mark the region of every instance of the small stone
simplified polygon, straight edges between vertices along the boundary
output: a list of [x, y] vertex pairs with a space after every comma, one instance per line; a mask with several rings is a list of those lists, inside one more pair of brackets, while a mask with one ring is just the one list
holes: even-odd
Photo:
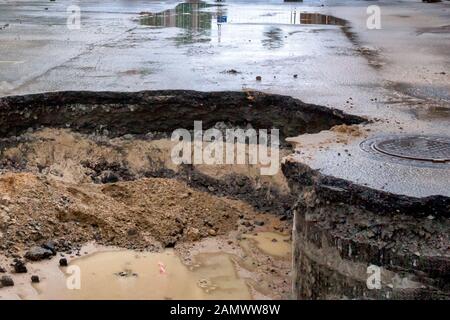
[[4, 275], [0, 278], [0, 282], [2, 286], [6, 287], [10, 286], [14, 286], [14, 282], [12, 278], [10, 276]]
[[98, 180], [102, 183], [114, 183], [119, 181], [120, 180], [118, 175], [115, 173], [109, 170], [105, 170], [98, 176]]
[[13, 264], [14, 272], [17, 273], [27, 273], [27, 268], [24, 262], [18, 259], [15, 259]]
[[246, 227], [248, 228], [253, 226], [253, 224], [249, 221], [244, 221], [242, 224]]
[[208, 233], [210, 236], [215, 236], [216, 235], [216, 231], [214, 229], [210, 229], [209, 228]]
[[37, 261], [49, 258], [50, 257], [53, 255], [53, 252], [50, 250], [40, 247], [34, 246], [36, 247], [32, 247], [29, 251], [26, 252], [25, 257], [27, 259], [33, 261]]
[[225, 73], [232, 74], [239, 74], [240, 72], [234, 69], [228, 69], [230, 70], [226, 70]]
[[258, 226], [262, 226], [266, 223], [263, 221], [259, 221], [257, 220], [253, 223]]
[[262, 77], [260, 76], [256, 76], [256, 81], [261, 81], [262, 79]]
[[131, 134], [125, 134], [123, 137], [123, 139], [128, 140], [132, 140], [133, 139], [133, 135]]
[[31, 278], [31, 282], [34, 283], [39, 283], [40, 281], [39, 276], [35, 275], [32, 275]]
[[186, 235], [188, 240], [193, 241], [195, 241], [199, 239], [200, 237], [200, 233], [199, 229], [193, 227], [189, 227], [187, 230]]
[[298, 75], [296, 74], [293, 75], [294, 78], [298, 78]]
[[42, 246], [43, 248], [51, 251], [53, 255], [56, 255], [57, 252], [56, 247], [56, 243], [57, 242], [49, 240], [51, 241], [48, 241], [42, 244]]
[[132, 228], [128, 230], [127, 233], [128, 236], [135, 236], [139, 233], [138, 232], [136, 228]]
[[61, 258], [59, 261], [59, 265], [63, 267], [64, 267], [68, 266], [68, 262], [66, 258]]
[[5, 273], [6, 271], [7, 270], [2, 267], [0, 267], [0, 273]]

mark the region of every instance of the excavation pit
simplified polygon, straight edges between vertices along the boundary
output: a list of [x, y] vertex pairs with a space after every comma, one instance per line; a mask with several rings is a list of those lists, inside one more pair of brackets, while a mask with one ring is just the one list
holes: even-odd
[[[193, 130], [195, 121], [202, 121], [204, 129], [212, 127], [230, 127], [280, 130], [281, 146], [280, 159], [291, 151], [283, 141], [286, 136], [323, 131], [336, 125], [360, 123], [365, 120], [336, 110], [304, 103], [290, 97], [252, 92], [145, 91], [136, 93], [120, 92], [60, 92], [0, 98], [1, 148], [0, 169], [3, 174], [0, 183], [9, 212], [4, 212], [3, 219], [11, 226], [4, 229], [3, 248], [15, 252], [19, 242], [24, 248], [39, 243], [55, 234], [77, 243], [94, 240], [101, 243], [136, 248], [170, 247], [181, 241], [197, 240], [212, 234], [224, 234], [234, 229], [239, 216], [264, 212], [290, 217], [290, 209], [295, 198], [290, 192], [281, 170], [275, 175], [261, 176], [258, 165], [202, 164], [174, 164], [171, 160], [171, 150], [176, 142], [169, 140], [174, 129]], [[24, 225], [31, 225], [32, 233], [18, 231]]]
[[[174, 164], [170, 157], [174, 142], [170, 138], [174, 129], [194, 130], [194, 121], [202, 121], [203, 128], [279, 129], [281, 138], [280, 159], [292, 152], [284, 138], [305, 133], [315, 133], [342, 124], [358, 124], [365, 120], [333, 109], [307, 104], [289, 97], [252, 92], [147, 91], [135, 93], [87, 92], [63, 92], [0, 98], [1, 143], [0, 210], [0, 246], [6, 256], [21, 255], [31, 247], [53, 240], [58, 251], [79, 253], [82, 244], [92, 241], [102, 245], [160, 253], [165, 247], [190, 253], [189, 245], [219, 238], [227, 244], [243, 240], [245, 249], [254, 232], [279, 232], [289, 240], [294, 216], [294, 295], [299, 298], [366, 297], [384, 299], [396, 298], [447, 297], [444, 280], [449, 271], [444, 248], [448, 242], [442, 236], [448, 233], [448, 199], [440, 196], [419, 199], [390, 194], [323, 175], [297, 162], [286, 161], [278, 174], [265, 176], [260, 174], [259, 165], [193, 164]], [[365, 288], [366, 263], [383, 267], [383, 289], [375, 292]], [[284, 259], [286, 245], [269, 238], [268, 243], [273, 244], [266, 253], [273, 259]], [[282, 296], [289, 284], [286, 268], [290, 261], [285, 260], [277, 296]], [[408, 271], [405, 277], [397, 275], [397, 267]], [[419, 252], [434, 252], [430, 257]], [[267, 273], [264, 279], [273, 279]]]
[[193, 129], [194, 121], [202, 121], [204, 127], [212, 127], [219, 122], [227, 122], [237, 126], [250, 124], [257, 129], [279, 128], [282, 137], [294, 136], [305, 133], [315, 133], [342, 124], [356, 124], [366, 121], [363, 118], [346, 114], [339, 110], [306, 103], [290, 97], [252, 92], [216, 92], [176, 91], [165, 91], [121, 92], [63, 92], [47, 93], [23, 96], [13, 96], [0, 99], [0, 135], [5, 136], [17, 135], [30, 128], [48, 127], [66, 128], [85, 133], [106, 133], [110, 138], [128, 134], [144, 135], [150, 132], [164, 132], [171, 133], [178, 128]]

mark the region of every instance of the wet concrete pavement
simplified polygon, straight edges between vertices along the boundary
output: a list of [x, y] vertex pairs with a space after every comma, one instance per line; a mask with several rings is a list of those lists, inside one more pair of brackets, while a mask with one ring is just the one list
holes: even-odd
[[[420, 167], [380, 161], [367, 155], [358, 145], [364, 138], [380, 134], [399, 133], [420, 133], [449, 135], [450, 79], [449, 65], [450, 35], [445, 27], [450, 21], [450, 6], [448, 2], [433, 4], [411, 1], [307, 1], [301, 3], [285, 3], [281, 1], [230, 1], [207, 5], [190, 4], [177, 6], [177, 11], [166, 11], [167, 15], [176, 14], [175, 19], [161, 20], [162, 12], [176, 7], [180, 2], [126, 1], [81, 1], [81, 30], [69, 30], [66, 26], [68, 1], [2, 1], [0, 6], [0, 64], [0, 95], [7, 95], [62, 90], [110, 90], [131, 91], [155, 89], [190, 89], [208, 91], [251, 89], [294, 96], [306, 102], [326, 105], [369, 118], [374, 122], [361, 126], [360, 134], [351, 136], [333, 131], [296, 138], [299, 143], [296, 159], [324, 173], [383, 190], [415, 196], [435, 194], [449, 195], [450, 167]], [[346, 20], [347, 27], [329, 24], [309, 24], [299, 13], [319, 13]], [[382, 30], [366, 29], [366, 7], [373, 4], [381, 6]], [[161, 13], [156, 17], [142, 18], [141, 12]]]

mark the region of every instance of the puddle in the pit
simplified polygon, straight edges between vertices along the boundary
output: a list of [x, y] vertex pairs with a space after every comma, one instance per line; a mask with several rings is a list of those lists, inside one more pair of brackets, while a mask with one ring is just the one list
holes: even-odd
[[[273, 232], [260, 232], [253, 235], [244, 235], [244, 241], [247, 240], [253, 241], [256, 245], [256, 247], [266, 254], [278, 257], [290, 257], [291, 253], [291, 244], [289, 235], [282, 234]], [[245, 247], [246, 243], [245, 242], [241, 244]]]
[[282, 25], [329, 25], [344, 26], [347, 24], [346, 20], [329, 15], [317, 13], [302, 12], [294, 8], [279, 9], [273, 13], [266, 10], [251, 8], [209, 4], [202, 2], [196, 2], [194, 3], [182, 3], [177, 5], [174, 9], [170, 9], [159, 13], [147, 13], [140, 18], [140, 25], [159, 27], [174, 27], [192, 30], [207, 30], [212, 29], [213, 25], [221, 26], [226, 25], [243, 24]]
[[[41, 299], [251, 299], [252, 296], [245, 280], [238, 277], [235, 265], [230, 255], [224, 254], [201, 254], [196, 257], [194, 266], [185, 266], [171, 249], [161, 253], [141, 253], [128, 250], [100, 252], [73, 260], [69, 266], [78, 266], [80, 271], [81, 289], [68, 289], [66, 283], [69, 279], [73, 285], [73, 275], [66, 275], [61, 272], [35, 285]], [[60, 269], [65, 272], [65, 268]]]

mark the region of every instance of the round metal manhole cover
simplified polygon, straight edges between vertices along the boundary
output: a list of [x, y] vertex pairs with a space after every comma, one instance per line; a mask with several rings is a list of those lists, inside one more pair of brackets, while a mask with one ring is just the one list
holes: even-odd
[[375, 142], [372, 147], [378, 151], [392, 156], [409, 159], [436, 162], [441, 162], [439, 163], [450, 161], [450, 138], [441, 137], [419, 136], [407, 136], [405, 137], [398, 137], [381, 140]]
[[394, 160], [411, 163], [437, 165], [441, 164], [446, 165], [450, 165], [450, 137], [413, 135], [407, 135], [403, 136], [388, 136], [371, 138], [362, 142], [360, 146], [364, 150], [375, 156], [385, 160], [391, 159], [393, 162]]

